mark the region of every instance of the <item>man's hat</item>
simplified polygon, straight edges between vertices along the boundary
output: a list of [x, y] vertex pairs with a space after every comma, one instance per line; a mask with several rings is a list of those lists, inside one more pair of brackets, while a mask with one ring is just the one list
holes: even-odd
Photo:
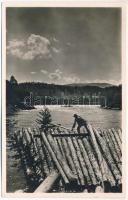
[[77, 117], [79, 115], [75, 114], [74, 113], [73, 117]]

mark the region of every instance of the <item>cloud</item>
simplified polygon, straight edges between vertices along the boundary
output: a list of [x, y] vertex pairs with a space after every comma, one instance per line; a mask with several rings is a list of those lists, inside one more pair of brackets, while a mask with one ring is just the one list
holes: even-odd
[[55, 72], [51, 73], [50, 72], [48, 76], [49, 78], [49, 79], [56, 82], [60, 80], [62, 77], [61, 78], [62, 71], [61, 73], [60, 69], [56, 69]]
[[47, 70], [43, 70], [43, 68], [40, 72], [44, 74], [47, 74], [49, 72]]
[[26, 40], [26, 41], [12, 40], [8, 42], [7, 50], [7, 54], [9, 54], [21, 59], [26, 60], [32, 60], [36, 58], [50, 58], [52, 56], [51, 53], [51, 45], [50, 41], [46, 38], [42, 36], [33, 34], [31, 34]]
[[60, 41], [58, 40], [54, 37], [53, 36], [53, 41], [58, 43]]
[[19, 41], [15, 39], [10, 41], [9, 40], [9, 45], [7, 46], [7, 50], [11, 50], [9, 49], [13, 47], [14, 48], [20, 47], [24, 47], [25, 45], [24, 41]]
[[22, 58], [23, 56], [23, 52], [20, 50], [22, 49], [26, 46], [25, 45], [24, 41], [19, 41], [15, 39], [8, 42], [7, 50], [7, 54], [10, 54], [17, 57], [18, 58]]
[[32, 74], [36, 74], [36, 72], [32, 71], [33, 72], [29, 72]]
[[74, 83], [79, 83], [80, 81], [80, 79], [75, 75], [70, 75], [72, 76], [67, 76], [63, 77], [64, 84], [65, 83], [69, 83], [67, 84]]
[[112, 80], [108, 79], [110, 80], [98, 79], [96, 79], [92, 81], [88, 81], [90, 84], [90, 82], [93, 83], [107, 83], [115, 85], [117, 85], [121, 84], [121, 80], [117, 81], [116, 80]]
[[61, 51], [61, 50], [54, 47], [52, 49], [54, 53], [60, 53]]
[[80, 81], [80, 79], [74, 74], [69, 75], [71, 76], [65, 76], [63, 72], [58, 68], [59, 69], [56, 69], [53, 73], [49, 73], [48, 78], [49, 76], [49, 79], [57, 83], [58, 84], [64, 84], [79, 83]]

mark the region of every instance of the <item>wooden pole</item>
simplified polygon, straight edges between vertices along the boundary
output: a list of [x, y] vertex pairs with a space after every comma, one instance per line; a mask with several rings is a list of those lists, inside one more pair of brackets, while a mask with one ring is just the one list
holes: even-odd
[[49, 175], [38, 187], [34, 192], [35, 193], [46, 193], [50, 191], [54, 185], [57, 180], [59, 179], [60, 175], [57, 171], [53, 170], [55, 171], [52, 171]]

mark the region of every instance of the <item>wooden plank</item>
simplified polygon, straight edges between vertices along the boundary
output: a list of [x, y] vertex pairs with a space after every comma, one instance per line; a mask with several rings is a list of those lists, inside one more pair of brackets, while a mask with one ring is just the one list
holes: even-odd
[[58, 178], [59, 180], [60, 175], [57, 171], [53, 170], [55, 171], [52, 171], [48, 177], [42, 182], [34, 192], [35, 193], [46, 193], [50, 191], [54, 185], [57, 180]]

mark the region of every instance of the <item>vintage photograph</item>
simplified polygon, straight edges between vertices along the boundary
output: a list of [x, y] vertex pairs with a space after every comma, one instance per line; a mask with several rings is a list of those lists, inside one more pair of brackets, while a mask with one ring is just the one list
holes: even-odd
[[123, 184], [122, 179], [122, 66], [121, 62], [122, 56], [121, 50], [122, 20], [122, 7], [24, 7], [15, 7], [6, 7], [6, 193], [122, 193]]

